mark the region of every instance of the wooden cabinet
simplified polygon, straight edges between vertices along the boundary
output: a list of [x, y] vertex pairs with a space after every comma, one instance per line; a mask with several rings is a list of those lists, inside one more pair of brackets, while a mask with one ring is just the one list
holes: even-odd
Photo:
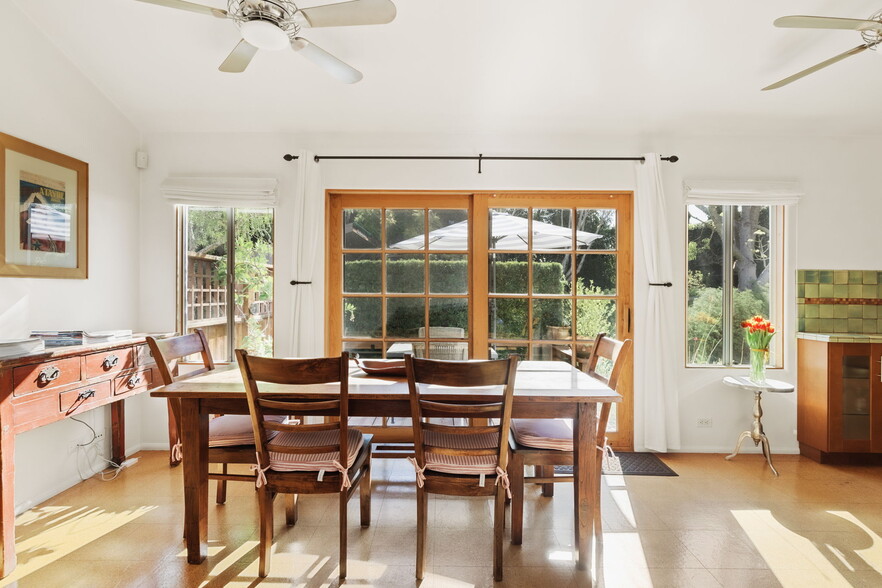
[[15, 435], [104, 405], [110, 405], [112, 433], [111, 438], [112, 459], [119, 464], [125, 459], [125, 444], [124, 399], [146, 391], [160, 377], [143, 338], [118, 342], [57, 348], [21, 356], [0, 358], [0, 578], [8, 575], [15, 566], [14, 533], [14, 463]]
[[823, 463], [852, 462], [882, 462], [882, 372], [879, 367], [882, 356], [882, 343], [813, 340], [800, 338], [798, 342], [798, 438], [801, 454]]

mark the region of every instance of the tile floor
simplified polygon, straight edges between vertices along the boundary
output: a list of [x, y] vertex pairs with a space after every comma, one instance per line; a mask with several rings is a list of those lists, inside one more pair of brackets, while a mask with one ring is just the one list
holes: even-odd
[[[595, 586], [647, 587], [882, 586], [882, 468], [822, 466], [797, 456], [775, 456], [781, 477], [775, 479], [758, 455], [741, 455], [730, 463], [720, 455], [678, 453], [664, 458], [680, 477], [603, 476], [604, 548], [593, 576]], [[255, 493], [247, 484], [231, 484], [227, 505], [209, 507], [209, 557], [201, 566], [187, 565], [181, 536], [182, 496], [181, 469], [168, 469], [164, 452], [142, 452], [140, 462], [109, 483], [90, 479], [21, 515], [17, 521], [18, 568], [0, 586], [45, 587], [142, 587], [289, 586], [320, 587], [337, 585], [337, 517], [334, 497], [304, 497], [297, 527], [285, 528], [281, 501], [277, 501], [275, 552], [270, 577], [258, 583]], [[401, 460], [376, 460], [374, 470], [372, 527], [357, 527], [357, 498], [350, 503], [349, 586], [418, 586], [414, 579], [415, 513], [412, 468]], [[572, 561], [572, 490], [567, 484], [557, 484], [554, 499], [540, 498], [537, 487], [528, 488], [524, 545], [505, 547], [505, 580], [497, 586], [558, 588], [592, 586], [592, 575], [574, 572]], [[491, 571], [491, 503], [483, 499], [434, 498], [430, 501], [428, 574], [421, 587], [493, 586]]]

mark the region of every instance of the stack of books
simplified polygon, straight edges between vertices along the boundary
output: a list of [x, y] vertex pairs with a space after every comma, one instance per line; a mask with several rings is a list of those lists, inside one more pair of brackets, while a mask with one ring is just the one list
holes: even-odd
[[6, 357], [24, 355], [43, 350], [45, 347], [43, 339], [32, 337], [30, 338], [8, 340], [0, 339], [0, 357]]
[[84, 331], [76, 330], [74, 331], [32, 331], [31, 335], [44, 341], [46, 347], [58, 347], [109, 342], [128, 339], [132, 339], [132, 330], [96, 331]]
[[60, 347], [78, 345], [84, 344], [83, 337], [83, 331], [32, 331], [30, 336], [43, 340], [46, 347]]

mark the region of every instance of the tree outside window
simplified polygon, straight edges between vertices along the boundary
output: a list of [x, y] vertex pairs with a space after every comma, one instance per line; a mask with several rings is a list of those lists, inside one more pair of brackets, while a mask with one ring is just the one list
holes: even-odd
[[689, 204], [687, 210], [687, 364], [695, 366], [708, 365], [746, 365], [749, 361], [749, 349], [739, 323], [757, 314], [774, 320], [776, 293], [780, 292], [781, 282], [777, 247], [778, 237], [774, 232], [776, 215], [781, 214], [781, 207], [765, 206]]

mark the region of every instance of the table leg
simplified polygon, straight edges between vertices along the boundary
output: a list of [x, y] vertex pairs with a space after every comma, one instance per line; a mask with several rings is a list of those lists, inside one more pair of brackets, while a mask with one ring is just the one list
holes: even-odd
[[594, 535], [594, 499], [594, 490], [597, 485], [596, 417], [596, 409], [594, 403], [579, 403], [573, 425], [574, 445], [574, 513], [576, 568], [580, 570], [589, 569], [591, 549], [597, 539]]
[[120, 400], [110, 405], [111, 419], [111, 459], [115, 464], [120, 464], [126, 459], [125, 446], [125, 400]]
[[745, 439], [751, 437], [751, 431], [743, 431], [740, 435], [733, 453], [725, 457], [726, 460], [730, 460], [737, 456], [740, 450], [742, 444]]
[[0, 577], [4, 577], [10, 574], [16, 566], [15, 539], [14, 477], [15, 434], [13, 432], [13, 408], [9, 398], [5, 398], [0, 404], [0, 551]]
[[208, 427], [209, 415], [200, 412], [200, 401], [196, 399], [183, 399], [181, 403], [182, 407], [182, 426], [184, 497], [184, 533], [187, 549], [187, 562], [194, 564], [200, 563], [207, 557], [207, 516], [208, 494]]
[[763, 453], [767, 460], [769, 466], [773, 472], [775, 476], [779, 475], [772, 463], [770, 445], [768, 439], [765, 434], [761, 434], [761, 440]]

